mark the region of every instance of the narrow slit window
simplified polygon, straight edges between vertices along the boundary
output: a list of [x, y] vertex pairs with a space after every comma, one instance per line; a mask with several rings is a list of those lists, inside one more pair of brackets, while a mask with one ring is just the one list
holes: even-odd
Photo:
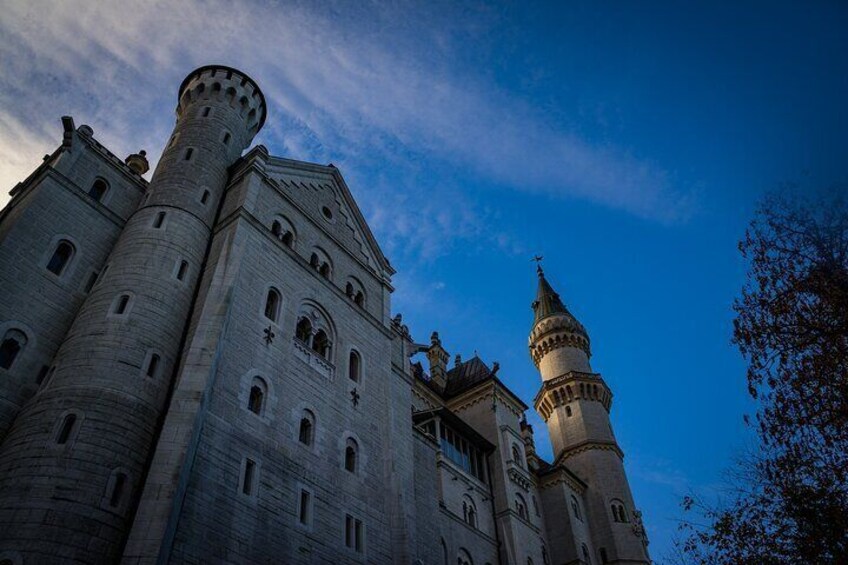
[[116, 303], [114, 311], [115, 314], [121, 315], [126, 313], [130, 298], [128, 294], [125, 294], [120, 296], [120, 297]]
[[193, 148], [187, 148], [185, 153], [184, 156], [184, 160], [186, 161], [190, 161], [192, 157], [193, 153]]
[[253, 485], [255, 478], [255, 462], [250, 459], [246, 459], [242, 484], [242, 493], [246, 495], [251, 495], [253, 491]]
[[230, 141], [231, 137], [230, 132], [229, 134], [228, 132], [224, 134], [223, 139], [223, 143], [226, 145], [228, 145]]
[[157, 354], [153, 354], [150, 358], [146, 372], [147, 377], [155, 377], [157, 373], [160, 361], [160, 356]]
[[166, 216], [166, 212], [158, 212], [156, 216], [154, 221], [153, 226], [156, 229], [160, 229], [162, 226], [164, 222]]
[[127, 476], [123, 473], [117, 473], [115, 476], [112, 491], [110, 495], [109, 503], [112, 508], [119, 506], [123, 497], [127, 481]]
[[97, 280], [98, 276], [98, 272], [92, 272], [89, 277], [84, 288], [84, 293], [89, 293], [92, 289]]
[[69, 414], [65, 416], [56, 438], [56, 443], [60, 445], [66, 444], [74, 430], [77, 418], [75, 414]]
[[211, 107], [205, 107], [203, 110], [203, 112], [202, 116], [205, 117], [209, 117], [211, 111]]
[[177, 280], [184, 281], [188, 268], [188, 261], [182, 260], [179, 266], [177, 274]]
[[200, 200], [201, 204], [207, 204], [210, 194], [209, 190], [204, 190], [203, 192]]
[[309, 525], [311, 518], [311, 494], [305, 490], [300, 490], [299, 511], [299, 522], [304, 525]]

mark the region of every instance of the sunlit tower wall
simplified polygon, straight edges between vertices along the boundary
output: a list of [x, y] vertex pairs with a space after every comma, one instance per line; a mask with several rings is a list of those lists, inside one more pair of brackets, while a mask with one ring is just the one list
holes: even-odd
[[[639, 514], [635, 512], [635, 506], [623, 465], [623, 454], [614, 436], [609, 417], [612, 401], [612, 392], [598, 373], [591, 369], [589, 336], [582, 324], [571, 314], [545, 278], [540, 267], [537, 297], [533, 304], [535, 317], [529, 340], [530, 354], [542, 377], [542, 387], [536, 398], [535, 407], [547, 424], [556, 464], [563, 464], [588, 485], [584, 497], [591, 541], [584, 549], [573, 544], [552, 547], [554, 562], [585, 562], [587, 553], [593, 562], [621, 564], [641, 564], [649, 562]], [[557, 532], [548, 532], [551, 539], [563, 537]]]
[[94, 288], [84, 302], [54, 360], [55, 369], [49, 381], [21, 411], [0, 450], [0, 553], [18, 554], [24, 563], [73, 562], [116, 563], [132, 520], [149, 456], [162, 418], [217, 213], [228, 179], [228, 172], [262, 126], [266, 115], [265, 100], [256, 83], [240, 71], [222, 66], [205, 66], [192, 72], [180, 85], [176, 124], [140, 206], [126, 224]]

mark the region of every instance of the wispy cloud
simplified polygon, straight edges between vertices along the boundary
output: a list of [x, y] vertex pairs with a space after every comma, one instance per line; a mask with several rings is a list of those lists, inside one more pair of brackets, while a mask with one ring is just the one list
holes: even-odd
[[[551, 123], [545, 116], [499, 87], [460, 56], [473, 43], [486, 44], [491, 27], [501, 25], [496, 11], [479, 8], [471, 14], [458, 14], [451, 5], [340, 3], [319, 8], [311, 3], [235, 3], [226, 0], [119, 3], [7, 1], [0, 27], [0, 61], [4, 67], [0, 97], [0, 180], [8, 188], [25, 176], [58, 139], [58, 115], [69, 113], [94, 126], [97, 137], [121, 155], [144, 147], [157, 156], [173, 122], [163, 109], [174, 106], [174, 87], [192, 67], [216, 61], [240, 68], [258, 80], [271, 105], [270, 120], [258, 139], [274, 152], [317, 161], [334, 161], [346, 174], [363, 180], [357, 195], [379, 235], [391, 245], [433, 256], [452, 240], [479, 236], [493, 213], [470, 202], [456, 206], [456, 172], [511, 190], [585, 199], [648, 219], [669, 223], [686, 217], [692, 207], [686, 195], [674, 189], [665, 170], [614, 147], [594, 145]], [[521, 247], [515, 238], [501, 232], [494, 243], [514, 252]]]

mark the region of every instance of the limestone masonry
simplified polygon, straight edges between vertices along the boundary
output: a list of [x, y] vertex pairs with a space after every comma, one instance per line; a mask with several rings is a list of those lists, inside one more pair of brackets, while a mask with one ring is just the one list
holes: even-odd
[[238, 70], [210, 65], [193, 71], [180, 86], [175, 127], [149, 183], [144, 151], [121, 160], [96, 141], [90, 128], [65, 117], [62, 145], [15, 189], [0, 219], [0, 565], [52, 563], [375, 563], [467, 565], [649, 563], [646, 536], [631, 494], [609, 418], [613, 393], [590, 365], [590, 338], [540, 272], [528, 350], [541, 375], [541, 388], [532, 404], [548, 425], [556, 459], [544, 462], [535, 451], [532, 427], [523, 418], [528, 406], [501, 382], [496, 364], [449, 355], [435, 331], [427, 343], [417, 343], [390, 306], [392, 270], [336, 168], [271, 156], [263, 146], [248, 147], [266, 119], [266, 102], [256, 83]]

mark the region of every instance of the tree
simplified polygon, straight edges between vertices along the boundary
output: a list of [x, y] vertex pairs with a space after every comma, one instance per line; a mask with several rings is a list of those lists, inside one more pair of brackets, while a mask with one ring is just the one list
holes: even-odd
[[753, 426], [759, 442], [755, 451], [742, 457], [732, 471], [731, 501], [723, 505], [711, 506], [694, 497], [685, 497], [683, 506], [687, 511], [700, 513], [703, 523], [683, 522], [682, 554], [699, 563], [768, 564], [848, 564], [848, 201], [839, 194], [807, 200], [783, 193], [765, 198], [739, 247], [750, 266], [747, 281], [735, 304], [734, 341], [747, 361], [748, 390], [759, 406]]

